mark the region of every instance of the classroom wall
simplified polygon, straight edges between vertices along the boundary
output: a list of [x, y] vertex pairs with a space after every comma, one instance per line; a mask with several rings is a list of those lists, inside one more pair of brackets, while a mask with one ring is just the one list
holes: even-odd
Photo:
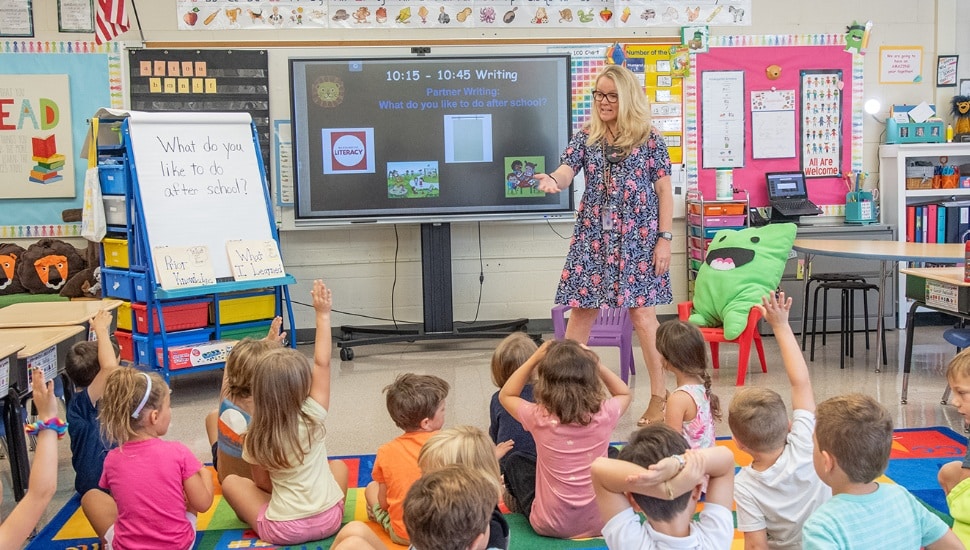
[[[879, 97], [884, 105], [919, 102], [928, 98], [940, 105], [948, 104], [953, 88], [935, 89], [936, 54], [961, 54], [960, 77], [970, 76], [970, 36], [957, 31], [956, 21], [970, 21], [970, 6], [956, 0], [823, 0], [779, 3], [775, 0], [753, 0], [753, 26], [710, 29], [712, 34], [775, 34], [842, 33], [853, 20], [873, 20], [874, 28], [865, 62], [865, 97]], [[322, 276], [334, 289], [337, 310], [384, 318], [393, 316], [402, 321], [421, 321], [420, 229], [415, 225], [289, 230], [281, 232], [282, 251], [287, 268], [300, 282], [290, 290], [295, 301], [307, 302], [311, 279]], [[571, 223], [506, 223], [452, 224], [455, 319], [461, 321], [523, 317], [547, 319], [572, 229]], [[177, 32], [175, 2], [136, 1], [146, 44], [161, 43], [173, 48], [180, 42], [192, 47], [224, 47], [224, 42], [259, 41], [260, 47], [293, 46], [291, 41], [418, 40], [416, 31], [398, 30], [257, 31]], [[427, 38], [468, 40], [486, 48], [490, 40], [551, 38], [606, 43], [664, 36], [679, 36], [679, 28], [648, 28], [634, 31], [565, 29], [523, 29], [441, 31], [423, 33]], [[878, 49], [880, 45], [918, 45], [923, 47], [923, 84], [879, 85], [878, 81]], [[57, 34], [56, 2], [34, 2], [36, 38], [85, 40], [92, 37]], [[676, 302], [687, 298], [684, 223], [675, 220], [674, 259], [672, 269]], [[864, 170], [878, 174], [877, 149], [883, 126], [867, 116], [864, 125]], [[275, 66], [271, 73], [272, 118], [289, 118], [287, 81], [277, 76], [286, 68]], [[335, 317], [335, 324], [373, 324], [383, 322], [340, 314]], [[297, 306], [298, 327], [312, 327], [311, 308]], [[133, 45], [143, 40], [136, 28], [122, 37]], [[659, 309], [662, 314], [675, 314], [674, 305]], [[484, 284], [479, 287], [479, 272], [484, 273]]]

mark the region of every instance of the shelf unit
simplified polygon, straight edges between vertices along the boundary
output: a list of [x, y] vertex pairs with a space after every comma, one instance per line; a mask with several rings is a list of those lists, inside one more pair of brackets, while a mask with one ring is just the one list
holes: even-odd
[[698, 192], [689, 193], [687, 199], [687, 210], [685, 218], [687, 225], [687, 257], [688, 279], [688, 296], [692, 297], [694, 284], [699, 270], [704, 261], [708, 247], [716, 232], [723, 229], [743, 229], [749, 226], [749, 198], [746, 189], [734, 192], [734, 198], [729, 200], [705, 200], [702, 194]]
[[[880, 207], [881, 223], [897, 227], [896, 238], [901, 241], [907, 241], [907, 206], [917, 203], [926, 203], [930, 201], [970, 201], [970, 188], [946, 189], [906, 189], [906, 167], [912, 161], [918, 160], [929, 161], [936, 165], [940, 164], [941, 157], [947, 157], [947, 163], [951, 165], [959, 165], [970, 163], [970, 143], [921, 143], [919, 144], [888, 144], [879, 146], [880, 176]], [[896, 297], [899, 304], [905, 304], [905, 275], [899, 275]], [[905, 327], [907, 307], [898, 307], [898, 327]]]
[[[117, 337], [123, 358], [138, 367], [157, 371], [168, 381], [171, 376], [223, 368], [227, 343], [247, 337], [261, 338], [266, 335], [273, 317], [284, 315], [291, 330], [295, 326], [288, 288], [296, 279], [290, 275], [269, 279], [219, 282], [211, 285], [165, 289], [159, 286], [150, 254], [145, 215], [139, 199], [137, 175], [125, 119], [101, 119], [101, 124], [116, 125], [120, 144], [98, 145], [99, 174], [106, 207], [108, 234], [102, 242], [102, 284], [104, 296], [125, 299], [125, 304], [119, 308]], [[204, 356], [210, 357], [191, 365], [190, 355]], [[174, 347], [193, 346], [193, 352], [180, 353]], [[267, 196], [267, 214], [272, 216]], [[295, 338], [289, 344], [295, 348]]]

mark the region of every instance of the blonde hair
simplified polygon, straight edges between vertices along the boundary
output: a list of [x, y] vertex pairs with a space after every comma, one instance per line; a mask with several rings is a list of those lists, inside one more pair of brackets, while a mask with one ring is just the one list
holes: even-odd
[[98, 415], [101, 433], [106, 440], [116, 444], [121, 445], [140, 435], [145, 426], [145, 421], [151, 411], [160, 409], [169, 393], [169, 387], [158, 373], [141, 371], [127, 366], [112, 372], [107, 379], [103, 395], [100, 401]]
[[[309, 359], [297, 350], [290, 348], [278, 348], [265, 352], [256, 363], [252, 387], [254, 409], [249, 427], [244, 437], [244, 448], [256, 463], [269, 470], [280, 470], [289, 468], [302, 462], [313, 441], [324, 436], [325, 431], [322, 422], [303, 411], [303, 404], [309, 397], [312, 378], [312, 367]], [[307, 425], [306, 442], [300, 439], [300, 425]]]
[[427, 440], [421, 449], [418, 458], [418, 466], [424, 474], [452, 464], [460, 464], [486, 473], [498, 483], [501, 475], [498, 461], [495, 455], [495, 446], [487, 434], [479, 428], [471, 426], [459, 426], [442, 430]]
[[[595, 81], [598, 86], [601, 79], [608, 78], [615, 84], [618, 97], [617, 105], [616, 138], [613, 145], [620, 148], [628, 155], [634, 147], [646, 142], [651, 133], [652, 125], [649, 102], [642, 86], [633, 72], [620, 65], [607, 65], [597, 76]], [[583, 127], [589, 134], [586, 145], [591, 146], [605, 139], [608, 130], [606, 123], [601, 120], [597, 109], [592, 109], [592, 115]]]
[[738, 390], [729, 405], [728, 423], [733, 436], [738, 442], [756, 452], [767, 452], [777, 450], [784, 447], [790, 429], [787, 407], [778, 393], [767, 388], [749, 387]]
[[599, 360], [596, 354], [573, 340], [558, 340], [550, 342], [545, 356], [536, 367], [536, 379], [534, 393], [537, 403], [541, 405], [550, 413], [557, 417], [562, 424], [570, 424], [589, 425], [594, 415], [599, 412], [602, 401], [607, 397], [597, 371]]
[[956, 382], [958, 378], [966, 378], [970, 377], [970, 347], [959, 352], [949, 363], [946, 370], [946, 375], [947, 381], [951, 383]]
[[265, 353], [280, 346], [275, 342], [263, 339], [244, 338], [234, 346], [228, 355], [225, 366], [226, 396], [231, 400], [244, 399], [252, 396], [252, 382], [258, 359]]
[[815, 439], [818, 450], [826, 452], [835, 458], [839, 467], [853, 483], [869, 483], [882, 474], [887, 467], [892, 445], [893, 423], [888, 411], [872, 397], [861, 393], [854, 393], [828, 399], [817, 406], [816, 413]]
[[514, 332], [501, 341], [494, 351], [491, 360], [491, 372], [493, 384], [500, 388], [506, 383], [512, 374], [534, 354], [538, 347], [534, 340], [525, 333], [521, 332]]
[[711, 413], [715, 420], [721, 420], [721, 415], [719, 398], [712, 391], [712, 381], [707, 365], [707, 347], [702, 334], [698, 328], [692, 324], [674, 319], [660, 324], [656, 334], [656, 348], [666, 362], [668, 366], [687, 375], [700, 377], [705, 388], [705, 392], [710, 404]]

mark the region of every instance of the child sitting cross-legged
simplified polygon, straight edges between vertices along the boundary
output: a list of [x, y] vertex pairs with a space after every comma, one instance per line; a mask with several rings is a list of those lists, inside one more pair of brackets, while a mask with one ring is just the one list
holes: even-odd
[[851, 394], [830, 398], [817, 406], [813, 456], [815, 468], [821, 480], [832, 488], [833, 497], [816, 509], [803, 526], [803, 549], [869, 548], [917, 549], [923, 547], [932, 550], [964, 548], [963, 544], [941, 519], [930, 511], [905, 489], [895, 484], [879, 483], [875, 481], [886, 470], [893, 441], [893, 423], [888, 411], [870, 395]]
[[[954, 521], [953, 530], [965, 545], [970, 544], [970, 482], [966, 482], [970, 477], [970, 446], [968, 446], [966, 455], [962, 460], [952, 461], [942, 466], [938, 474], [938, 480], [945, 494], [950, 514]], [[965, 423], [970, 422], [970, 349], [965, 349], [956, 355], [947, 366], [946, 377], [952, 393], [952, 402], [962, 416]]]
[[793, 420], [789, 421], [788, 410], [781, 396], [770, 388], [748, 387], [738, 390], [730, 404], [728, 422], [738, 448], [752, 456], [752, 463], [738, 471], [735, 481], [735, 495], [738, 530], [744, 533], [745, 548], [751, 550], [765, 549], [800, 548], [802, 527], [806, 519], [823, 503], [831, 498], [831, 489], [823, 483], [815, 471], [812, 458], [812, 435], [815, 425], [815, 402], [807, 365], [788, 320], [792, 300], [782, 292], [772, 293], [762, 298], [764, 317], [772, 328], [791, 387]]
[[[690, 450], [682, 435], [664, 424], [654, 423], [633, 433], [629, 442], [620, 452], [618, 459], [598, 458], [592, 464], [592, 479], [602, 519], [606, 522], [602, 533], [610, 550], [630, 550], [663, 548], [728, 549], [734, 534], [731, 508], [733, 497], [734, 463], [733, 453], [726, 447], [720, 446]], [[692, 520], [705, 480], [709, 475], [704, 507], [697, 521]], [[648, 519], [643, 523], [631, 504], [631, 498]]]
[[372, 480], [365, 489], [368, 518], [381, 524], [396, 544], [407, 545], [409, 540], [403, 517], [403, 502], [408, 490], [421, 474], [418, 464], [418, 456], [422, 447], [429, 438], [442, 428], [444, 422], [445, 402], [449, 389], [448, 383], [440, 377], [408, 373], [398, 376], [394, 382], [385, 388], [387, 409], [394, 423], [406, 433], [379, 447], [376, 455], [372, 473]]

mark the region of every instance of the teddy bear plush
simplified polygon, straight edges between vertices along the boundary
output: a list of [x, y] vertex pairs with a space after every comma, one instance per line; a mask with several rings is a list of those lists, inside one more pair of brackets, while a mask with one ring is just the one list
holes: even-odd
[[0, 243], [0, 295], [14, 294], [26, 292], [17, 273], [17, 267], [23, 256], [25, 249], [17, 244], [11, 243]]
[[698, 271], [693, 299], [693, 311], [689, 319], [691, 323], [704, 327], [723, 326], [725, 339], [734, 340], [744, 331], [751, 306], [761, 303], [761, 298], [779, 286], [798, 227], [790, 222], [738, 230], [722, 230], [716, 233], [708, 249], [705, 261]]
[[63, 241], [56, 239], [45, 238], [38, 241], [27, 248], [17, 268], [17, 273], [24, 288], [32, 294], [57, 294], [71, 277], [87, 267], [87, 263], [75, 247]]

